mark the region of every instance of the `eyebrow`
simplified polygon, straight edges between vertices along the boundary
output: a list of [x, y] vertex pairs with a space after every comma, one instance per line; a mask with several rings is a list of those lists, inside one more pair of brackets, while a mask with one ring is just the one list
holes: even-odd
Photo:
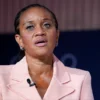
[[52, 21], [53, 20], [49, 18], [45, 18], [42, 20], [48, 20]]
[[33, 21], [28, 21], [22, 24], [24, 25], [30, 23], [31, 23], [32, 25]]
[[[52, 19], [48, 18], [44, 18], [41, 20], [45, 21], [49, 21], [54, 22]], [[24, 23], [22, 24], [24, 25], [28, 23], [32, 24], [34, 21], [28, 21]]]

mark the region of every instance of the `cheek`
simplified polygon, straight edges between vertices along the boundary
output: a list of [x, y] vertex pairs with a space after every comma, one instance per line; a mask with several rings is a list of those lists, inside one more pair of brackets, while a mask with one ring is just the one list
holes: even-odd
[[29, 44], [31, 41], [31, 36], [26, 34], [27, 35], [23, 35], [22, 38], [23, 44], [26, 45], [24, 44]]
[[51, 43], [53, 43], [55, 45], [57, 41], [57, 32], [56, 31], [52, 31], [48, 36], [49, 39]]
[[57, 33], [58, 34], [56, 31], [52, 31], [50, 35], [52, 36], [50, 37], [56, 41], [57, 37]]

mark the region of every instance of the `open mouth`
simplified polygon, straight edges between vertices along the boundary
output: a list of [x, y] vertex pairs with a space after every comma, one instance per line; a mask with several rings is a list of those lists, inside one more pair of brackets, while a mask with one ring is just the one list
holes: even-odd
[[36, 46], [41, 47], [48, 45], [47, 44], [47, 40], [41, 39], [39, 41], [38, 39], [35, 43]]

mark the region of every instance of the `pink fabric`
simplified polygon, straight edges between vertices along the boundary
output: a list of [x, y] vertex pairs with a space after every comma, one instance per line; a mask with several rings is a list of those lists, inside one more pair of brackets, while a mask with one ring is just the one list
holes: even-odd
[[94, 100], [91, 87], [91, 77], [88, 71], [83, 71], [83, 70], [66, 67], [54, 56], [53, 75], [51, 82], [45, 94], [43, 99], [41, 99], [40, 95], [39, 95], [37, 90], [35, 86], [31, 87], [30, 88], [27, 82], [28, 77], [29, 78], [31, 79], [28, 73], [27, 65], [25, 56], [21, 61], [14, 65], [10, 65], [0, 66], [0, 100]]

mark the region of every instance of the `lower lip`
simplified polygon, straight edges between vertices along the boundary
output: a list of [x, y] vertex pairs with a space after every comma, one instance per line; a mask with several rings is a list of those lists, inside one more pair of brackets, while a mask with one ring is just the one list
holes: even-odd
[[47, 45], [47, 42], [43, 42], [45, 43], [42, 43], [34, 44], [39, 47], [43, 47]]

